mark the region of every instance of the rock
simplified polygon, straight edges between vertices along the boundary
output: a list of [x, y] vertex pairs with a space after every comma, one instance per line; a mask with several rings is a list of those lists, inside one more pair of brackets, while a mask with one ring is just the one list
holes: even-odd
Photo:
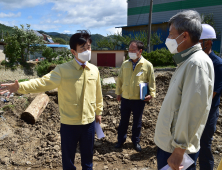
[[94, 143], [94, 147], [95, 145], [97, 147], [102, 145], [102, 143], [98, 141], [95, 141]]
[[26, 162], [27, 165], [31, 165], [32, 163], [29, 161]]
[[54, 149], [58, 151], [59, 149], [60, 151], [60, 146], [56, 145], [55, 144]]
[[103, 128], [107, 126], [108, 125], [102, 123], [100, 124], [101, 128]]
[[104, 170], [108, 170], [109, 169], [108, 166], [105, 165], [104, 168]]
[[215, 154], [219, 154], [219, 152], [218, 151], [214, 151]]
[[58, 93], [58, 88], [56, 88], [56, 89], [48, 91], [47, 91], [44, 93], [50, 96], [56, 96]]
[[1, 159], [1, 163], [6, 165], [9, 164], [9, 158], [7, 157], [5, 157]]
[[109, 162], [113, 162], [113, 158], [110, 157], [106, 160]]
[[46, 163], [50, 163], [51, 161], [49, 157], [47, 156], [45, 161]]
[[125, 159], [123, 159], [123, 161], [125, 164], [129, 163], [129, 160]]
[[100, 160], [97, 156], [93, 156], [93, 161], [99, 161]]
[[114, 117], [113, 120], [112, 120], [115, 125], [117, 121]]
[[112, 155], [113, 160], [116, 161], [117, 159], [118, 158], [114, 155]]

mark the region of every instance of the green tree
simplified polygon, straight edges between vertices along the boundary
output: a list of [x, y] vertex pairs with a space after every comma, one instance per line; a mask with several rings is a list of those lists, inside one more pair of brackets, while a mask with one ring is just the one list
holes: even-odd
[[72, 58], [74, 58], [74, 57], [71, 52], [71, 51], [66, 48], [64, 48], [64, 49], [57, 52], [60, 60], [63, 60], [68, 61]]
[[[135, 40], [139, 40], [143, 42], [146, 49], [147, 47], [147, 32], [145, 31], [139, 31], [141, 32], [133, 33], [133, 36], [129, 35], [123, 35], [122, 37], [122, 33], [116, 33], [111, 35], [107, 35], [107, 37], [105, 37], [97, 41], [97, 44], [98, 48], [108, 48], [112, 50], [117, 49], [121, 49], [122, 47], [123, 46], [128, 47], [130, 42], [135, 39]], [[159, 35], [157, 33], [153, 33], [151, 36], [151, 45], [157, 45], [161, 43], [163, 43], [162, 42]]]
[[10, 63], [19, 62], [22, 64], [25, 64], [28, 59], [29, 55], [30, 54], [34, 54], [34, 52], [37, 52], [42, 50], [45, 48], [43, 39], [37, 36], [34, 31], [30, 29], [30, 25], [28, 24], [27, 24], [25, 29], [24, 25], [21, 25], [21, 28], [18, 28], [16, 25], [13, 29], [13, 33], [10, 35], [8, 32], [4, 38], [6, 43], [4, 50], [4, 52], [9, 60]]
[[63, 40], [65, 39], [59, 38], [53, 38], [53, 41], [56, 43], [63, 44], [67, 44], [67, 41]]
[[56, 58], [58, 54], [55, 52], [53, 52], [53, 49], [49, 47], [48, 47], [42, 52], [42, 56], [46, 58], [50, 63], [54, 57], [55, 58]]
[[122, 42], [123, 44], [122, 40], [123, 42], [123, 38], [121, 34], [122, 33], [116, 33], [109, 35], [107, 33], [107, 37], [104, 37], [96, 41], [98, 49], [99, 48], [107, 48], [113, 50], [121, 48]]
[[214, 14], [213, 13], [209, 13], [207, 14], [201, 14], [202, 20], [202, 24], [208, 24], [212, 26], [215, 30], [217, 35], [220, 35], [220, 31], [219, 31], [216, 29], [215, 28]]

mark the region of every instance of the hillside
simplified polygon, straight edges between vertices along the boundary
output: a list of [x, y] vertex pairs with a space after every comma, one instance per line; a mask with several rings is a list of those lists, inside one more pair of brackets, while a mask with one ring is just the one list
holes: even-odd
[[[69, 42], [69, 40], [72, 35], [73, 34], [66, 34], [55, 32], [46, 32], [42, 30], [37, 31], [40, 33], [43, 33], [49, 35], [54, 39], [55, 38], [61, 38], [68, 42]], [[105, 36], [98, 34], [93, 34], [91, 35], [92, 41], [92, 47], [95, 48], [97, 47], [96, 42], [96, 41], [101, 39]], [[13, 33], [13, 27], [10, 27], [0, 23], [0, 34], [3, 30], [4, 34], [5, 32], [9, 32], [10, 34]]]
[[13, 27], [10, 27], [0, 23], [0, 31], [1, 35], [3, 30], [3, 33], [6, 33], [7, 32], [11, 34], [12, 32], [13, 34]]

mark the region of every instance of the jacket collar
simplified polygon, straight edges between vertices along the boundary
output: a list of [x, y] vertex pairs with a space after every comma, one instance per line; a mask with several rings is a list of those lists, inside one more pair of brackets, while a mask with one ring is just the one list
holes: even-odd
[[[81, 65], [79, 65], [75, 59], [73, 59], [73, 63], [75, 68], [78, 70], [79, 70], [83, 69]], [[87, 61], [86, 63], [86, 65], [85, 69], [90, 70], [90, 65]]]
[[202, 48], [200, 44], [197, 44], [179, 53], [174, 55], [173, 58], [176, 63], [176, 64], [180, 64], [182, 62], [186, 60], [194, 53], [200, 50], [202, 50]]
[[[141, 57], [138, 63], [136, 64], [143, 64], [144, 62], [144, 58], [141, 54]], [[128, 60], [131, 64], [132, 63], [130, 59]]]

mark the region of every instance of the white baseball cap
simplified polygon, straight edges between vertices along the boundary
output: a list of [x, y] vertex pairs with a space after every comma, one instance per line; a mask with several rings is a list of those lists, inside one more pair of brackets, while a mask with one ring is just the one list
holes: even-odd
[[216, 39], [216, 33], [213, 27], [207, 24], [202, 24], [202, 33], [200, 39], [200, 40], [205, 39]]

